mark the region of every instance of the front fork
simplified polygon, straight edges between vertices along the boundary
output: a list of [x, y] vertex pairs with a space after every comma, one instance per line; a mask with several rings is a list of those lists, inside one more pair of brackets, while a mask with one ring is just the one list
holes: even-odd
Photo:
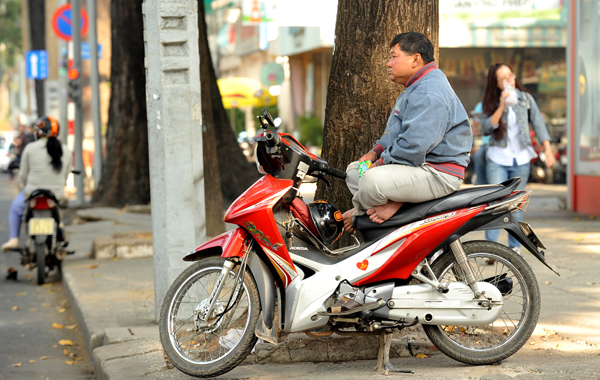
[[[223, 288], [226, 279], [236, 265], [236, 263], [228, 258], [225, 262], [213, 289], [207, 301], [199, 304], [193, 313], [196, 314], [196, 327], [199, 329], [210, 327], [208, 321], [212, 315], [219, 296]], [[224, 310], [215, 323], [217, 323], [222, 319], [223, 315], [227, 313], [231, 307], [236, 307], [230, 303], [236, 301], [242, 285], [246, 267], [251, 251], [252, 243], [249, 243], [246, 248], [241, 261], [240, 268], [234, 281], [233, 290]]]

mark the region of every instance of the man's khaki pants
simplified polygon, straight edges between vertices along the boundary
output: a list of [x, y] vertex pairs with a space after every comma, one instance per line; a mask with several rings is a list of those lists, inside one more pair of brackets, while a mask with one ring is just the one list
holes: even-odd
[[347, 176], [346, 181], [349, 189], [353, 195], [353, 203], [355, 210], [353, 216], [364, 215], [368, 209], [385, 204], [390, 200], [400, 202], [418, 203], [442, 197], [456, 191], [462, 183], [462, 179], [455, 176], [438, 171], [425, 163], [417, 167], [398, 164], [390, 164], [369, 169], [359, 178], [359, 162], [355, 161], [349, 164], [346, 170]]

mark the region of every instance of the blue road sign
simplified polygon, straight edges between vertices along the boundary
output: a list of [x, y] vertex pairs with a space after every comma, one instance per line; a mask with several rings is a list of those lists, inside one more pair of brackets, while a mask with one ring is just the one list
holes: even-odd
[[[91, 54], [90, 45], [88, 42], [82, 42], [81, 51], [81, 55], [82, 59], [89, 59], [91, 58]], [[102, 44], [97, 44], [98, 50], [98, 59], [102, 59]]]
[[43, 50], [36, 50], [32, 51], [27, 51], [25, 55], [26, 65], [26, 74], [27, 78], [32, 79], [46, 79], [48, 76], [48, 62], [47, 51]]

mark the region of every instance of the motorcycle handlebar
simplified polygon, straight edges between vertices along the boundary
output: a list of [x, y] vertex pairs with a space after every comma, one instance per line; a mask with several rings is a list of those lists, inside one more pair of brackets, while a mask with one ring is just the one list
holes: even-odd
[[327, 171], [326, 169], [326, 173], [327, 173], [338, 178], [343, 179], [345, 180], [347, 176], [346, 172], [333, 168], [328, 167]]

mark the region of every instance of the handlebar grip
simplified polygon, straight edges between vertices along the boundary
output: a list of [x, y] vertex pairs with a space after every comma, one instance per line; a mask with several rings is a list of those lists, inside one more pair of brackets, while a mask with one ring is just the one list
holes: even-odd
[[329, 167], [328, 169], [327, 167], [326, 173], [341, 179], [346, 179], [347, 175], [348, 174], [344, 171], [339, 170], [334, 168]]

